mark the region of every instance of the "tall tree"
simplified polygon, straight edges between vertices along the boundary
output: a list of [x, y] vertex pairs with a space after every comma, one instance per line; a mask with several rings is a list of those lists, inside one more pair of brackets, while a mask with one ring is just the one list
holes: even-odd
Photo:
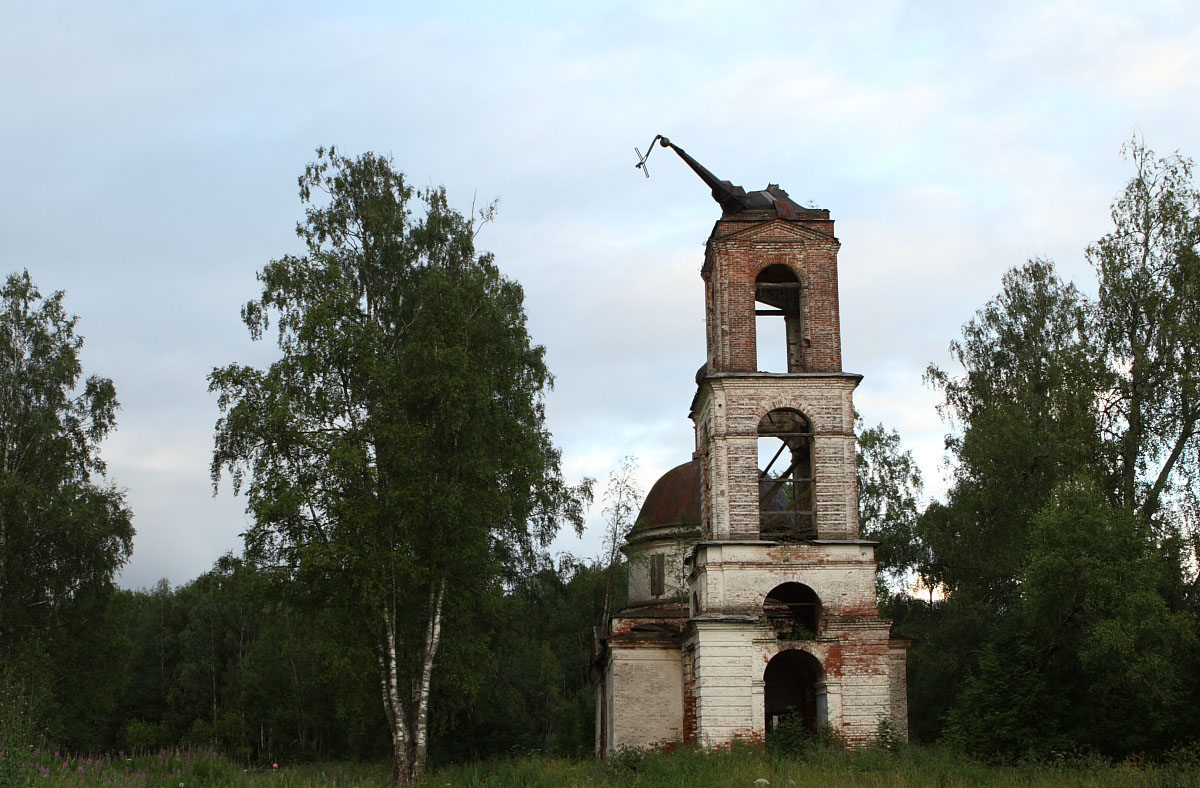
[[1030, 523], [1059, 483], [1083, 468], [1094, 468], [1100, 455], [1095, 403], [1105, 374], [1091, 336], [1088, 304], [1074, 285], [1062, 282], [1049, 261], [1033, 260], [1004, 274], [1001, 293], [983, 307], [963, 329], [963, 340], [951, 343], [951, 354], [964, 370], [958, 377], [931, 365], [926, 379], [943, 392], [946, 403], [939, 410], [955, 429], [945, 441], [955, 460], [953, 483], [946, 506], [931, 506], [921, 521], [920, 535], [933, 552], [929, 575], [948, 589], [975, 595], [997, 610], [1011, 604], [1019, 591], [1019, 575], [1028, 552]]
[[1200, 191], [1192, 184], [1193, 162], [1176, 154], [1162, 159], [1135, 137], [1123, 150], [1134, 166], [1134, 174], [1111, 208], [1114, 228], [1087, 251], [1099, 281], [1099, 313], [1101, 337], [1109, 365], [1118, 377], [1105, 411], [1105, 430], [1112, 447], [1112, 465], [1118, 501], [1150, 519], [1158, 517], [1166, 495], [1184, 495], [1194, 504], [1200, 491], [1194, 484], [1200, 470], [1200, 208]]
[[946, 442], [957, 464], [946, 504], [929, 507], [917, 529], [932, 551], [931, 571], [949, 595], [929, 622], [928, 651], [913, 649], [915, 676], [936, 663], [941, 700], [947, 683], [958, 688], [952, 704], [939, 700], [949, 733], [971, 747], [1010, 755], [1078, 745], [1115, 755], [1168, 746], [1197, 734], [1191, 709], [1200, 691], [1200, 628], [1197, 623], [1195, 566], [1183, 552], [1199, 544], [1188, 514], [1198, 511], [1197, 464], [1200, 460], [1200, 193], [1192, 186], [1192, 162], [1177, 156], [1162, 159], [1136, 141], [1126, 148], [1135, 174], [1111, 207], [1114, 229], [1086, 252], [1099, 278], [1098, 299], [1091, 303], [1039, 261], [1006, 274], [1002, 294], [982, 309], [950, 349], [966, 372], [957, 378], [931, 367], [928, 378], [946, 395], [943, 413], [957, 429]]
[[16, 649], [35, 638], [43, 641], [54, 628], [66, 625], [82, 600], [111, 591], [113, 575], [131, 555], [134, 528], [121, 491], [103, 481], [105, 466], [98, 447], [114, 427], [118, 404], [112, 380], [94, 375], [83, 380], [79, 355], [84, 340], [75, 334], [77, 318], [65, 312], [61, 290], [43, 298], [27, 271], [9, 276], [0, 292], [0, 658], [12, 659]]
[[283, 566], [303, 589], [356, 613], [376, 655], [383, 703], [392, 736], [395, 779], [404, 783], [421, 777], [428, 749], [430, 687], [447, 620], [470, 614], [473, 597], [492, 589], [551, 539], [562, 517], [580, 528], [589, 486], [569, 487], [562, 479], [557, 451], [544, 424], [543, 395], [551, 383], [542, 348], [529, 340], [520, 285], [501, 275], [491, 255], [474, 252], [474, 221], [450, 209], [443, 189], [414, 192], [388, 158], [370, 154], [351, 159], [323, 148], [298, 181], [306, 216], [296, 227], [307, 251], [270, 262], [261, 273], [262, 296], [243, 307], [243, 319], [257, 340], [275, 319], [281, 358], [264, 371], [231, 364], [209, 376], [224, 416], [217, 422], [213, 469], [214, 485], [228, 469], [236, 490], [245, 485], [254, 522], [246, 536], [249, 557]]
[[931, 366], [926, 377], [945, 396], [940, 411], [953, 430], [945, 442], [953, 460], [953, 479], [945, 501], [932, 503], [920, 516], [914, 534], [924, 551], [921, 575], [942, 589], [948, 598], [925, 609], [893, 604], [898, 629], [916, 640], [910, 660], [914, 734], [927, 739], [939, 737], [964, 683], [979, 671], [987, 643], [1003, 637], [1021, 603], [1022, 576], [1033, 545], [1033, 520], [1061, 482], [1098, 463], [1100, 451], [1094, 404], [1103, 371], [1091, 338], [1088, 305], [1074, 285], [1062, 282], [1049, 261], [1033, 260], [1004, 274], [1001, 292], [979, 310], [949, 349], [962, 370], [957, 374]]

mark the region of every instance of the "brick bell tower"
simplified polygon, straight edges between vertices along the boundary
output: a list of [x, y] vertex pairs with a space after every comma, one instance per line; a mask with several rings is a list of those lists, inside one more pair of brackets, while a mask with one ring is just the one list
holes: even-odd
[[[597, 751], [603, 755], [625, 747], [663, 746], [678, 741], [712, 748], [740, 738], [760, 741], [786, 719], [812, 730], [827, 725], [852, 745], [873, 741], [883, 723], [900, 736], [907, 736], [906, 640], [892, 637], [876, 606], [874, 542], [859, 539], [852, 395], [862, 376], [841, 370], [837, 266], [838, 242], [828, 210], [800, 207], [777, 185], [751, 193], [715, 177], [679, 147], [660, 137], [706, 182], [723, 211], [708, 240], [701, 274], [705, 283], [707, 352], [689, 414], [696, 428], [693, 459], [669, 472], [653, 486], [623, 550], [630, 560], [629, 607], [615, 615], [598, 640]], [[758, 355], [757, 324], [771, 321], [785, 349], [786, 367], [767, 373]]]

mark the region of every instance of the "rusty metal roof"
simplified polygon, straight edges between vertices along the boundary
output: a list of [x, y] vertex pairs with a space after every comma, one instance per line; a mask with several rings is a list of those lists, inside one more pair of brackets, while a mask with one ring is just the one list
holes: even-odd
[[672, 469], [662, 476], [652, 487], [646, 498], [633, 530], [637, 531], [668, 526], [696, 526], [700, 525], [702, 481], [700, 459], [694, 459]]

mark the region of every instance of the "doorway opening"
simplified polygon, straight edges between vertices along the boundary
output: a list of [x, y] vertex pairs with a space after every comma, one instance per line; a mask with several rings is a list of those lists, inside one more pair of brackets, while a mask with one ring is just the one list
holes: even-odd
[[780, 651], [767, 665], [764, 674], [764, 689], [766, 734], [769, 738], [781, 725], [792, 728], [798, 724], [804, 732], [812, 734], [827, 722], [826, 688], [824, 672], [818, 660], [809, 653], [794, 649]]

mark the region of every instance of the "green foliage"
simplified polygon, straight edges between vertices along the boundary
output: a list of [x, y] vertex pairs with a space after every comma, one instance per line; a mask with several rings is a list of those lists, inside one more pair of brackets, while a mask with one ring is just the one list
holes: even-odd
[[35, 725], [26, 688], [9, 670], [0, 672], [0, 785], [16, 788], [33, 783], [30, 776], [32, 759], [30, 753], [35, 741]]
[[927, 574], [953, 594], [967, 594], [998, 610], [1015, 601], [1021, 568], [1028, 555], [1029, 530], [1034, 516], [1058, 484], [1081, 469], [1095, 466], [1100, 454], [1094, 404], [1101, 371], [1088, 333], [1087, 306], [1075, 286], [1061, 282], [1049, 262], [1036, 260], [1006, 273], [1001, 294], [984, 306], [963, 329], [963, 340], [951, 344], [951, 353], [965, 373], [957, 378], [931, 365], [926, 378], [946, 396], [942, 414], [958, 430], [947, 438], [947, 447], [955, 457], [954, 482], [945, 508], [931, 507], [918, 528], [918, 535], [932, 552]]
[[923, 484], [920, 472], [910, 451], [902, 449], [899, 434], [894, 430], [889, 431], [881, 424], [865, 429], [860, 416], [855, 413], [855, 430], [857, 437], [856, 465], [860, 530], [863, 538], [879, 541], [875, 554], [880, 574], [881, 591], [903, 592], [911, 583], [912, 575], [917, 574], [929, 563], [926, 549], [916, 532], [916, 527]]
[[[217, 749], [252, 769], [275, 762], [296, 763], [330, 758], [379, 759], [390, 754], [387, 726], [379, 701], [378, 670], [371, 648], [342, 608], [314, 608], [288, 575], [227, 555], [194, 582], [172, 589], [164, 580], [151, 590], [117, 592], [104, 627], [113, 646], [97, 651], [95, 660], [79, 653], [70, 660], [91, 685], [74, 687], [60, 702], [42, 691], [42, 719], [53, 724], [27, 728], [23, 744], [60, 747], [73, 752], [150, 751], [181, 745]], [[567, 558], [543, 568], [479, 601], [477, 614], [456, 624], [474, 628], [467, 639], [477, 647], [451, 649], [434, 685], [432, 760], [443, 763], [531, 752], [587, 756], [593, 747], [594, 689], [590, 682], [592, 629], [600, 620], [607, 574], [603, 567]], [[56, 673], [23, 666], [19, 673], [36, 688], [52, 685]], [[464, 694], [455, 677], [474, 672], [474, 691]], [[97, 698], [111, 698], [102, 714], [85, 705]], [[623, 593], [625, 565], [616, 566], [615, 588]]]
[[325, 592], [344, 591], [365, 610], [402, 601], [420, 611], [431, 580], [449, 577], [472, 589], [552, 537], [560, 514], [579, 522], [579, 500], [558, 476], [558, 456], [543, 425], [542, 395], [551, 380], [543, 361], [544, 349], [529, 342], [520, 286], [502, 276], [489, 255], [474, 255], [472, 223], [449, 208], [442, 190], [421, 191], [426, 216], [412, 222], [413, 191], [385, 158], [368, 154], [352, 161], [330, 150], [301, 177], [302, 200], [324, 190], [329, 205], [310, 207], [298, 230], [309, 253], [273, 261], [262, 271], [263, 295], [242, 310], [253, 336], [263, 335], [275, 314], [282, 358], [265, 372], [234, 365], [213, 371], [210, 381], [226, 415], [219, 421], [213, 464], [214, 481], [228, 468], [238, 489], [249, 471], [247, 492], [256, 523], [247, 535], [249, 555], [288, 567]]
[[1061, 759], [1045, 763], [1004, 766], [988, 766], [945, 748], [910, 747], [897, 755], [877, 748], [850, 749], [833, 746], [809, 749], [803, 759], [745, 746], [721, 752], [679, 748], [672, 752], [628, 752], [603, 761], [523, 758], [471, 764], [443, 769], [428, 775], [425, 786], [467, 786], [499, 788], [535, 786], [588, 786], [689, 786], [693, 788], [740, 786], [747, 788], [801, 788], [833, 785], [844, 786], [1003, 786], [1020, 785], [1053, 787], [1080, 786], [1123, 788], [1196, 784], [1200, 777], [1192, 766], [1137, 763], [1109, 764]]
[[[749, 747], [737, 747], [725, 752], [679, 749], [669, 753], [629, 751], [619, 759], [512, 758], [471, 763], [432, 771], [420, 784], [429, 788], [449, 786], [496, 788], [630, 786], [690, 786], [694, 788], [744, 786], [748, 788], [893, 785], [982, 787], [1020, 785], [1060, 788], [1071, 786], [1095, 788], [1158, 788], [1197, 785], [1200, 775], [1194, 755], [1183, 751], [1160, 763], [1132, 760], [1115, 764], [1069, 754], [1011, 765], [986, 765], [945, 748], [910, 747], [897, 754], [878, 749], [815, 748], [802, 759]], [[329, 762], [306, 764], [284, 762], [246, 769], [205, 748], [183, 748], [103, 756], [81, 756], [43, 751], [33, 755], [26, 773], [36, 785], [51, 788], [99, 788], [103, 786], [208, 786], [212, 788], [246, 788], [268, 785], [280, 788], [314, 788], [318, 786], [383, 786], [392, 783], [388, 768], [380, 762]]]
[[1200, 272], [1200, 191], [1192, 184], [1193, 162], [1178, 155], [1160, 158], [1135, 137], [1123, 150], [1134, 166], [1134, 176], [1112, 206], [1113, 229], [1087, 251], [1099, 281], [1098, 330], [1110, 366], [1118, 377], [1103, 411], [1118, 501], [1148, 518], [1157, 517], [1165, 495], [1177, 494], [1196, 502], [1195, 472], [1200, 468]]
[[562, 480], [558, 453], [544, 424], [543, 395], [552, 382], [541, 346], [533, 344], [526, 330], [522, 288], [502, 275], [490, 254], [475, 254], [473, 220], [450, 209], [443, 189], [412, 190], [387, 158], [369, 154], [352, 159], [322, 149], [300, 179], [300, 199], [309, 206], [297, 229], [307, 253], [270, 262], [259, 275], [264, 291], [241, 312], [253, 337], [261, 338], [274, 321], [281, 358], [264, 371], [236, 365], [214, 370], [209, 380], [223, 414], [217, 425], [212, 471], [215, 485], [227, 470], [236, 491], [245, 487], [254, 521], [246, 536], [247, 555], [287, 573], [314, 602], [341, 606], [353, 614], [381, 669], [385, 707], [396, 743], [398, 778], [418, 774], [423, 762], [431, 670], [436, 657], [455, 691], [469, 698], [478, 688], [470, 655], [479, 653], [482, 641], [468, 623], [505, 580], [511, 580], [547, 546], [563, 517], [580, 529], [591, 486], [571, 487]]
[[830, 726], [822, 726], [813, 732], [805, 728], [803, 718], [799, 715], [784, 715], [767, 738], [766, 745], [769, 752], [778, 756], [801, 760], [812, 758], [823, 752], [844, 748], [844, 743]]
[[61, 620], [74, 601], [110, 590], [112, 576], [130, 555], [133, 531], [121, 491], [95, 482], [105, 472], [98, 445], [113, 429], [118, 405], [112, 381], [94, 375], [81, 382], [82, 369], [79, 359], [83, 339], [75, 334], [76, 318], [65, 313], [62, 291], [43, 298], [27, 272], [10, 275], [0, 291], [0, 653], [10, 657], [25, 638], [68, 622]]
[[213, 745], [245, 762], [255, 763], [337, 756], [346, 757], [382, 756], [386, 734], [378, 705], [377, 674], [369, 648], [357, 643], [338, 609], [316, 610], [291, 600], [289, 584], [280, 575], [227, 555], [207, 573], [174, 591], [162, 583], [151, 592], [126, 592], [133, 645], [119, 717], [129, 721], [109, 745], [129, 749], [151, 749], [178, 744]]
[[1087, 251], [1099, 277], [1099, 300], [1092, 302], [1058, 279], [1051, 264], [1036, 260], [1005, 275], [1001, 294], [979, 311], [950, 350], [965, 372], [957, 378], [931, 366], [928, 379], [946, 395], [943, 412], [955, 430], [946, 441], [955, 461], [953, 485], [945, 503], [930, 506], [917, 522], [916, 535], [930, 551], [927, 575], [940, 583], [947, 599], [919, 611], [916, 604], [894, 604], [898, 629], [917, 638], [910, 655], [912, 731], [923, 739], [945, 734], [961, 748], [990, 757], [1047, 759], [1080, 752], [1116, 757], [1168, 749], [1200, 734], [1193, 708], [1200, 695], [1200, 625], [1195, 564], [1197, 426], [1200, 422], [1200, 371], [1193, 354], [1200, 338], [1198, 242], [1200, 238], [1200, 195], [1191, 184], [1191, 162], [1176, 156], [1161, 160], [1136, 141], [1129, 149], [1136, 173], [1113, 207], [1114, 230]]
[[133, 530], [122, 492], [102, 482], [105, 469], [98, 447], [115, 426], [116, 394], [111, 380], [94, 375], [83, 380], [80, 358], [83, 340], [74, 333], [77, 319], [66, 312], [61, 291], [43, 298], [27, 272], [9, 275], [0, 292], [0, 661], [22, 688], [41, 729], [85, 742], [91, 728], [104, 725], [115, 701], [111, 682], [100, 681], [100, 659], [120, 649], [120, 641], [109, 637], [106, 627], [113, 575], [131, 555]]
[[[433, 755], [438, 762], [484, 759], [519, 754], [544, 753], [587, 757], [593, 750], [595, 690], [591, 682], [592, 639], [594, 627], [600, 624], [610, 569], [566, 557], [555, 567], [549, 565], [523, 579], [497, 600], [487, 627], [487, 653], [501, 657], [475, 664], [481, 680], [477, 703], [440, 714], [439, 735]], [[617, 605], [623, 605], [625, 563], [612, 568]]]
[[644, 496], [636, 480], [637, 461], [633, 456], [626, 456], [621, 459], [619, 467], [610, 473], [603, 496], [604, 504], [603, 514], [605, 518], [604, 552], [608, 576], [600, 625], [608, 630], [611, 614], [621, 608], [613, 604], [613, 597], [618, 592], [615, 586], [615, 574], [621, 559], [621, 549], [629, 533], [635, 526], [635, 518]]

